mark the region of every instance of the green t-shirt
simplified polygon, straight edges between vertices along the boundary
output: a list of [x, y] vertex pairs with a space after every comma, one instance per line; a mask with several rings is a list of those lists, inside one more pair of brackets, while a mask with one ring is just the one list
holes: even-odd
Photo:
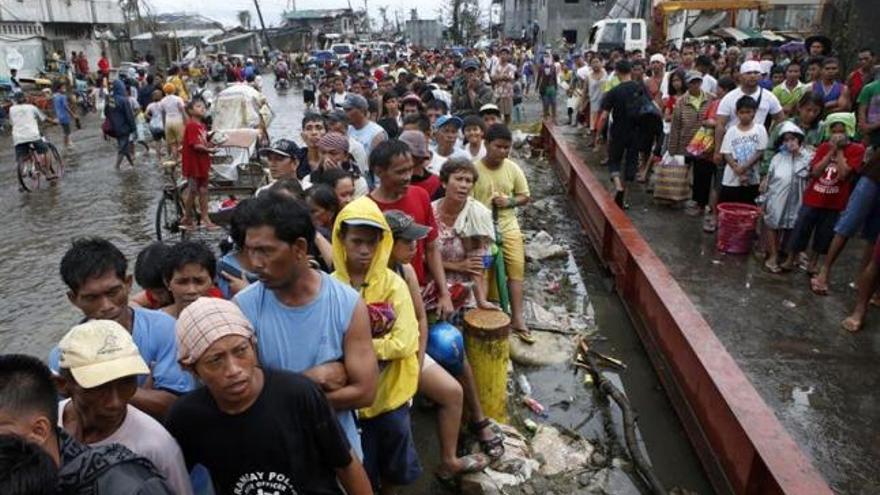
[[[880, 122], [880, 80], [867, 84], [859, 94], [858, 101], [859, 106], [867, 105], [866, 111], [867, 121], [870, 125]], [[880, 146], [880, 129], [870, 132], [869, 139], [869, 143], [873, 146]]]
[[785, 82], [783, 82], [773, 88], [772, 92], [777, 98], [782, 106], [786, 107], [792, 104], [796, 104], [807, 90], [810, 86], [807, 84], [799, 83], [793, 90], [789, 90], [786, 86]]

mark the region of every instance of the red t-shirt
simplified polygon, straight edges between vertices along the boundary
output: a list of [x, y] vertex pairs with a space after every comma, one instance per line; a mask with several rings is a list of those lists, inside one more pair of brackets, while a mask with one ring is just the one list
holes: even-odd
[[379, 202], [372, 194], [371, 197], [383, 212], [389, 210], [399, 210], [413, 217], [416, 223], [430, 227], [431, 229], [426, 238], [418, 241], [415, 254], [411, 264], [416, 272], [420, 285], [426, 285], [426, 267], [425, 248], [427, 242], [432, 242], [438, 237], [438, 230], [428, 194], [423, 188], [411, 186], [407, 188], [406, 194], [396, 202], [391, 203]]
[[862, 89], [864, 85], [863, 73], [859, 70], [855, 70], [850, 74], [849, 79], [850, 83], [849, 87], [850, 93], [850, 100], [854, 102], [857, 101], [858, 96]]
[[194, 119], [190, 119], [186, 125], [183, 138], [182, 163], [182, 176], [189, 178], [208, 178], [211, 164], [211, 155], [204, 151], [195, 150], [196, 145], [201, 144], [205, 145], [207, 142], [207, 129], [204, 124]]
[[105, 75], [109, 74], [110, 66], [110, 64], [107, 58], [103, 58], [99, 59], [98, 66], [100, 72]]
[[[822, 176], [811, 179], [804, 193], [803, 203], [807, 206], [841, 211], [846, 207], [852, 187], [852, 182], [849, 178], [841, 181], [838, 177], [838, 169], [833, 157]], [[857, 172], [860, 168], [864, 157], [865, 149], [861, 143], [851, 143], [843, 149], [847, 165], [852, 170]], [[824, 142], [818, 148], [811, 162], [811, 169], [816, 169], [818, 164], [823, 158], [834, 150], [834, 146], [829, 142]]]
[[428, 176], [416, 178], [413, 174], [411, 185], [424, 189], [428, 193], [429, 199], [434, 197], [435, 193], [442, 185], [438, 176], [426, 172]]

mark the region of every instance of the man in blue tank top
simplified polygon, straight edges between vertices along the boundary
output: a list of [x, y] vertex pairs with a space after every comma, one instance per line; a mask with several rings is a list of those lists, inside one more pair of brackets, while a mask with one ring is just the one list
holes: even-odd
[[340, 423], [353, 449], [362, 458], [361, 445], [354, 418], [354, 409], [371, 406], [374, 399], [378, 377], [377, 361], [373, 350], [369, 318], [366, 306], [356, 291], [311, 266], [308, 246], [315, 234], [308, 210], [299, 201], [274, 193], [267, 193], [243, 205], [242, 222], [245, 232], [245, 248], [253, 268], [260, 280], [239, 293], [234, 299], [254, 327], [260, 362], [267, 368], [288, 370], [304, 374], [319, 385], [336, 411]]

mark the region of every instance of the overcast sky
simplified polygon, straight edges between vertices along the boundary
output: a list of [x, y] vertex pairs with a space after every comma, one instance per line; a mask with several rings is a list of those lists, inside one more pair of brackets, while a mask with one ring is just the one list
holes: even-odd
[[[146, 0], [154, 9], [157, 13], [166, 12], [177, 12], [181, 11], [194, 12], [213, 18], [225, 24], [232, 25], [238, 24], [236, 12], [250, 9], [254, 23], [258, 22], [253, 0]], [[379, 6], [389, 6], [388, 12], [389, 20], [393, 20], [395, 9], [401, 9], [401, 21], [409, 17], [409, 11], [415, 2], [411, 0], [367, 0], [371, 18], [375, 23], [379, 18]], [[280, 24], [282, 12], [287, 8], [288, 0], [258, 0], [267, 26]], [[296, 8], [301, 10], [319, 8], [346, 8], [349, 4], [348, 0], [295, 0]], [[419, 17], [425, 19], [438, 18], [437, 9], [444, 4], [446, 0], [423, 0], [418, 3]], [[351, 0], [351, 6], [356, 9], [363, 9], [364, 0]]]

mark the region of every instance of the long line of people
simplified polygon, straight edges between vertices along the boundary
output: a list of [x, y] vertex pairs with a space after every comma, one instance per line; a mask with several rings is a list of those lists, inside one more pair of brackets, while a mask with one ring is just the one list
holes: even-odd
[[[504, 453], [502, 432], [483, 413], [459, 328], [463, 313], [471, 308], [498, 309], [489, 296], [496, 279], [490, 274], [497, 219], [512, 299], [512, 325], [525, 341], [531, 339], [522, 317], [523, 245], [514, 210], [529, 201], [528, 186], [521, 168], [509, 158], [513, 140], [500, 107], [489, 102], [464, 121], [439, 104], [433, 123], [423, 105], [401, 119], [402, 133], [396, 137], [373, 121], [366, 97], [351, 92], [342, 101], [342, 110], [304, 116], [300, 146], [293, 139], [280, 139], [261, 151], [274, 180], [235, 207], [219, 260], [209, 246], [197, 241], [148, 245], [137, 257], [133, 276], [142, 290], [134, 294], [126, 257], [109, 241], [96, 236], [75, 240], [60, 264], [69, 299], [85, 317], [51, 351], [47, 367], [29, 356], [0, 356], [0, 418], [0, 431], [40, 444], [62, 476], [81, 466], [56, 451], [69, 442], [77, 451], [100, 460], [116, 449], [119, 459], [88, 475], [59, 482], [71, 484], [70, 492], [121, 493], [108, 488], [123, 473], [145, 493], [252, 493], [390, 493], [417, 480], [423, 471], [412, 435], [409, 410], [417, 392], [436, 404], [440, 462], [433, 471], [440, 482], [451, 485], [464, 473], [479, 472]], [[461, 455], [459, 436], [464, 428], [482, 452]], [[198, 116], [197, 99], [186, 105], [191, 121]], [[191, 165], [184, 138], [183, 169]]]
[[857, 65], [844, 82], [840, 77], [840, 60], [832, 55], [831, 40], [821, 35], [806, 39], [803, 50], [766, 49], [749, 52], [733, 46], [722, 52], [715, 45], [686, 42], [680, 51], [667, 50], [650, 55], [647, 70], [640, 53], [612, 53], [609, 58], [613, 72], [601, 90], [597, 82], [605, 74], [602, 55], [586, 54], [589, 71], [580, 56], [574, 59], [575, 74], [581, 72], [581, 87], [586, 90], [580, 107], [592, 116], [597, 101], [601, 110], [596, 118], [583, 119], [595, 145], [607, 138], [607, 161], [620, 207], [627, 208], [627, 185], [638, 180], [659, 204], [684, 204], [687, 215], [703, 215], [703, 231], [716, 232], [719, 203], [731, 202], [758, 205], [762, 209], [760, 239], [755, 248], [769, 273], [780, 274], [801, 267], [810, 275], [810, 289], [819, 296], [828, 294], [831, 271], [848, 240], [858, 234], [866, 241], [860, 269], [858, 305], [841, 325], [853, 333], [862, 327], [867, 306], [877, 287], [876, 262], [880, 247], [875, 247], [880, 225], [880, 197], [876, 193], [877, 142], [880, 125], [880, 69], [870, 48], [859, 49]]

